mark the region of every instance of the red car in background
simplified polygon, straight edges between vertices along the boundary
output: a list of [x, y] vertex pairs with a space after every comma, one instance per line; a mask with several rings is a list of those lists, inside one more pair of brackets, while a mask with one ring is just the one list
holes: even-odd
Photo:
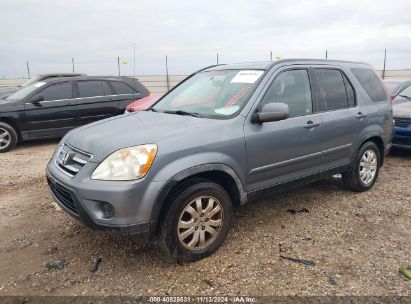
[[157, 93], [150, 93], [149, 95], [134, 102], [128, 105], [125, 111], [125, 113], [129, 113], [141, 111], [145, 110], [155, 103], [162, 95]]

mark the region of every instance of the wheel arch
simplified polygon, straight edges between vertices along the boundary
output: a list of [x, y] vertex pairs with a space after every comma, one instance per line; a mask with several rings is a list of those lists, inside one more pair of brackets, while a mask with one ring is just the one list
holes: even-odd
[[379, 150], [380, 154], [381, 164], [382, 167], [383, 165], [385, 156], [384, 153], [384, 142], [381, 135], [377, 133], [373, 134], [370, 134], [362, 139], [361, 143], [358, 148], [357, 151], [357, 153], [366, 142], [374, 142], [377, 146]]
[[8, 124], [14, 128], [17, 134], [18, 140], [18, 142], [21, 142], [22, 140], [22, 136], [21, 131], [17, 123], [14, 119], [6, 117], [0, 117], [0, 122], [3, 122]]
[[231, 198], [233, 205], [244, 205], [247, 201], [247, 197], [240, 179], [234, 170], [228, 166], [223, 164], [208, 164], [193, 167], [182, 171], [171, 177], [165, 185], [161, 189], [156, 201], [156, 206], [153, 211], [153, 219], [160, 223], [164, 217], [170, 205], [170, 200], [173, 195], [188, 186], [192, 182], [197, 179], [202, 179], [217, 183], [225, 189]]

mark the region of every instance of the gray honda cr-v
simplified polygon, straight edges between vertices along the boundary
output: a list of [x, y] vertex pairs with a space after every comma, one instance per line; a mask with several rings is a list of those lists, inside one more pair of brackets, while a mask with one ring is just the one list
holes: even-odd
[[232, 206], [245, 204], [263, 194], [272, 196], [272, 190], [282, 190], [323, 178], [331, 174], [341, 173], [346, 186], [356, 191], [366, 191], [374, 185], [386, 154], [390, 149], [393, 130], [393, 120], [391, 102], [376, 73], [369, 65], [362, 63], [316, 60], [282, 60], [275, 62], [248, 63], [211, 66], [191, 75], [147, 110], [101, 121], [81, 127], [67, 134], [60, 143], [47, 168], [47, 176], [53, 197], [69, 214], [93, 228], [113, 230], [128, 234], [144, 234], [157, 237], [164, 249], [178, 261], [192, 261], [210, 255], [221, 245], [227, 236], [233, 215]]

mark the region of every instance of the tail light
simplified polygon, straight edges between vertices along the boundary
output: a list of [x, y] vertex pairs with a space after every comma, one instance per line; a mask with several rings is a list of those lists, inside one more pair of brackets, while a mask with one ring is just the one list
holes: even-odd
[[135, 110], [135, 109], [133, 105], [134, 104], [129, 104], [126, 108], [126, 112], [134, 112]]

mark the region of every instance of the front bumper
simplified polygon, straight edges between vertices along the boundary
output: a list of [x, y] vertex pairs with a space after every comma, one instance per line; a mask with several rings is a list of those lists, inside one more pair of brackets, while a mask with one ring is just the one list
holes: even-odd
[[396, 126], [395, 129], [395, 133], [392, 146], [395, 148], [410, 150], [411, 150], [411, 125], [407, 126], [409, 127], [400, 127]]
[[[139, 235], [151, 236], [155, 231], [157, 224], [157, 219], [153, 217], [154, 211], [156, 207], [156, 199], [164, 183], [149, 181], [145, 179], [134, 181], [121, 182], [115, 181], [101, 181], [91, 180], [89, 177], [97, 165], [93, 163], [87, 163], [76, 176], [70, 177], [63, 173], [56, 165], [53, 158], [47, 165], [47, 179], [52, 196], [61, 207], [70, 215], [93, 229], [103, 229], [128, 235], [141, 234]], [[108, 203], [114, 208], [114, 216], [106, 219], [102, 207], [104, 203]]]

